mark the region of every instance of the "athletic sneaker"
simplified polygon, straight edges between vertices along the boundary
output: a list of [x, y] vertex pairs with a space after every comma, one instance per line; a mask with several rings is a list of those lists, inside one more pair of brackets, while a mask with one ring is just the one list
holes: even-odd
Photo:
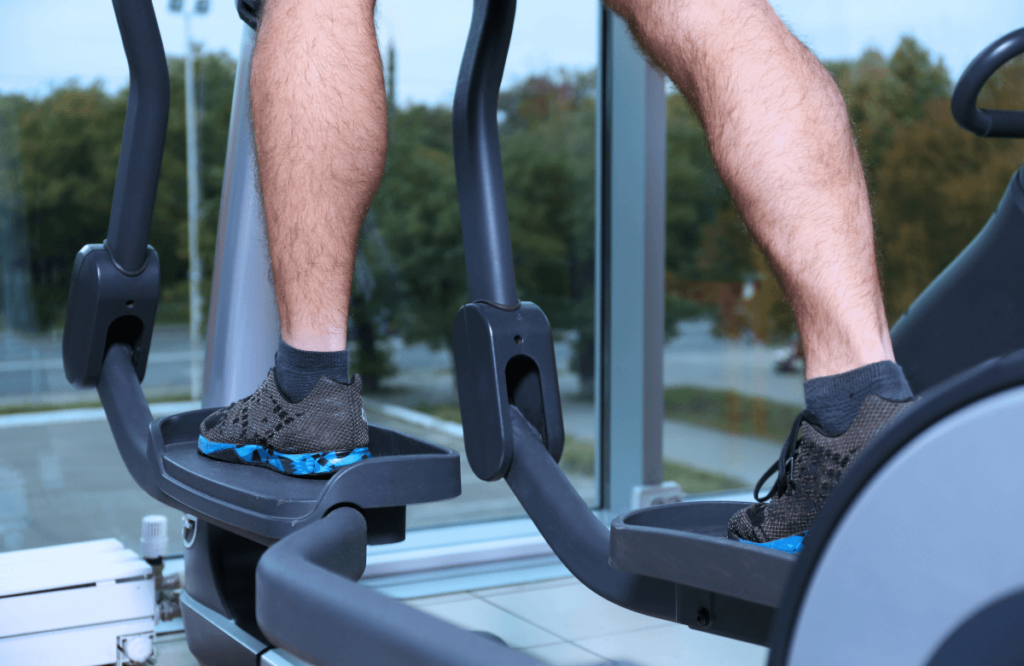
[[[767, 470], [755, 487], [754, 495], [757, 502], [737, 512], [729, 521], [728, 530], [730, 538], [761, 544], [789, 538], [806, 532], [836, 485], [840, 482], [848, 467], [875, 437], [914, 401], [894, 402], [870, 394], [864, 401], [855, 419], [845, 433], [832, 438], [821, 431], [813, 416], [806, 410], [798, 416], [784, 445], [778, 462]], [[760, 496], [761, 486], [775, 473], [776, 482], [764, 497]]]
[[252, 395], [210, 415], [201, 424], [198, 448], [201, 454], [220, 460], [265, 467], [287, 475], [305, 477], [330, 475], [339, 468], [370, 457], [368, 446], [368, 426], [362, 404], [360, 376], [356, 374], [351, 384], [344, 384], [322, 376], [312, 392], [301, 401], [293, 403], [282, 395], [272, 368], [263, 385]]

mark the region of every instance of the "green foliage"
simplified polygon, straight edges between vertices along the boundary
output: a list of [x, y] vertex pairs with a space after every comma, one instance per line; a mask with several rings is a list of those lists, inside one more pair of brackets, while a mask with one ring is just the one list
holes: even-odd
[[735, 392], [687, 386], [673, 386], [665, 389], [664, 406], [666, 418], [698, 424], [733, 433], [751, 435], [779, 441], [785, 440], [795, 418], [801, 412], [799, 407], [759, 397], [746, 395]]
[[[891, 322], [900, 316], [919, 294], [972, 239], [995, 209], [1011, 176], [1024, 158], [1024, 141], [979, 138], [958, 127], [949, 110], [952, 87], [945, 66], [909, 37], [903, 39], [888, 62], [875, 52], [868, 52], [857, 62], [833, 66], [840, 86], [845, 93], [871, 188], [886, 309]], [[991, 107], [1018, 108], [1024, 93], [1024, 62], [1019, 57], [996, 73], [983, 90], [980, 104]]]
[[85, 242], [103, 241], [109, 216], [126, 103], [125, 95], [109, 96], [98, 86], [83, 88], [73, 83], [38, 101], [20, 100], [17, 118], [20, 139], [30, 267], [37, 316], [42, 327], [48, 328], [61, 323], [68, 292], [71, 265], [77, 252]]
[[[889, 57], [870, 49], [856, 60], [828, 64], [845, 97], [872, 193], [887, 312], [894, 319], [984, 224], [1024, 154], [1021, 141], [977, 139], [956, 127], [948, 111], [951, 82], [944, 64], [908, 36]], [[449, 346], [454, 313], [468, 300], [451, 137], [450, 108], [390, 105], [390, 147], [385, 177], [362, 235], [351, 311], [356, 364], [371, 385], [394, 371], [380, 338], [394, 333], [409, 341]], [[500, 94], [500, 137], [517, 278], [521, 297], [540, 303], [556, 330], [574, 331], [574, 364], [586, 391], [593, 372], [595, 73], [563, 73], [531, 77]], [[83, 243], [102, 241], [108, 220], [128, 94], [70, 82], [39, 99], [0, 95], [4, 143], [0, 163], [0, 199], [16, 203], [22, 217], [36, 321], [43, 329], [61, 325], [73, 257]], [[733, 335], [749, 328], [762, 340], [786, 339], [795, 328], [781, 288], [771, 277], [715, 171], [700, 123], [680, 94], [670, 94], [667, 101], [666, 326], [683, 318], [712, 313], [722, 334]], [[162, 321], [187, 320], [187, 263], [183, 61], [171, 59], [171, 112], [150, 241], [161, 255], [164, 290], [160, 313]], [[198, 54], [197, 63], [202, 177], [201, 252], [207, 284], [212, 266], [235, 65], [225, 54]], [[1024, 65], [1019, 60], [1000, 70], [983, 92], [983, 105], [1014, 108], [1024, 92]], [[742, 282], [755, 278], [760, 285], [752, 301], [739, 298]]]
[[[169, 60], [171, 95], [168, 130], [154, 212], [151, 242], [161, 256], [162, 291], [160, 321], [188, 322], [188, 264], [184, 60], [175, 58]], [[197, 52], [195, 70], [200, 176], [200, 254], [203, 271], [202, 294], [209, 294], [215, 248], [217, 227], [234, 83], [235, 62], [226, 53], [202, 54]]]
[[[577, 367], [584, 368], [593, 351], [594, 77], [592, 73], [531, 78], [501, 94], [499, 106], [504, 115], [500, 136], [517, 282], [522, 297], [539, 303], [557, 329], [578, 329]], [[454, 314], [468, 299], [451, 134], [452, 115], [448, 108], [414, 106], [393, 111], [390, 120], [389, 156], [384, 180], [372, 207], [372, 215], [390, 255], [390, 275], [396, 287], [388, 323], [408, 342], [423, 341], [435, 347], [450, 345]], [[380, 260], [373, 262], [375, 274], [380, 273]]]
[[[0, 97], [0, 103], [16, 120], [19, 139], [30, 268], [39, 326], [46, 329], [62, 325], [72, 265], [78, 249], [87, 242], [100, 242], [106, 237], [127, 102], [127, 89], [110, 95], [97, 84], [85, 88], [73, 80], [38, 101], [15, 96]], [[187, 319], [187, 259], [183, 64], [179, 58], [169, 62], [171, 78], [171, 108], [150, 240], [160, 255], [164, 297], [161, 310], [177, 314], [171, 319]], [[202, 201], [201, 244], [205, 275], [209, 276], [212, 263], [235, 65], [227, 54], [207, 54], [196, 58], [196, 78], [199, 91]]]

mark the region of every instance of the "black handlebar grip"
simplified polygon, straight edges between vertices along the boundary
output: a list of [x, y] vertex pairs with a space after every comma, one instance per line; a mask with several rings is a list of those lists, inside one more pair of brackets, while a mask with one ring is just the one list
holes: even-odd
[[1024, 52], [1024, 29], [1019, 29], [1002, 37], [991, 44], [972, 60], [958, 81], [951, 100], [951, 107], [954, 118], [960, 126], [982, 137], [1024, 137], [1024, 111], [1010, 111], [977, 108], [977, 98], [986, 81], [1001, 67], [1013, 58]]
[[168, 122], [170, 91], [168, 68], [159, 29], [151, 0], [114, 0], [113, 5], [130, 71], [129, 97], [106, 245], [115, 264], [126, 275], [140, 274], [145, 268], [150, 230]]

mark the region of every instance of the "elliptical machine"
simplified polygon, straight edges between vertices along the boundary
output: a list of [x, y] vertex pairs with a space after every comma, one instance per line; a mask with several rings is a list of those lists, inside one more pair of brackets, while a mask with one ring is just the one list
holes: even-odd
[[[724, 539], [726, 520], [742, 503], [694, 502], [644, 509], [616, 518], [610, 531], [596, 519], [556, 465], [564, 439], [550, 328], [541, 310], [516, 295], [497, 136], [496, 101], [515, 14], [512, 0], [477, 0], [456, 96], [454, 124], [458, 180], [472, 301], [456, 320], [457, 373], [468, 458], [478, 477], [506, 480], [561, 560], [588, 588], [624, 607], [706, 631], [772, 647], [771, 664], [886, 663], [959, 664], [984, 650], [987, 663], [1016, 663], [1024, 648], [1017, 629], [1024, 617], [1024, 571], [1018, 513], [1004, 498], [1024, 461], [1020, 431], [1024, 416], [1024, 353], [1008, 353], [1024, 340], [1024, 300], [1017, 262], [1024, 243], [1024, 182], [1018, 173], [985, 231], [921, 297], [893, 332], [897, 355], [922, 400], [866, 452], [828, 503], [797, 556]], [[460, 492], [457, 455], [447, 450], [382, 428], [370, 428], [372, 459], [346, 468], [327, 480], [294, 479], [256, 468], [220, 464], [195, 455], [195, 440], [208, 408], [154, 421], [141, 391], [159, 287], [158, 258], [146, 245], [167, 121], [168, 78], [159, 32], [149, 0], [116, 0], [114, 5], [131, 71], [131, 93], [107, 242], [83, 248], [76, 261], [64, 340], [65, 373], [74, 385], [97, 387], [120, 452], [135, 481], [153, 497], [196, 518], [185, 528], [187, 587], [182, 599], [188, 646], [203, 665], [281, 664], [280, 647], [314, 664], [538, 664], [535, 660], [475, 634], [461, 630], [354, 583], [365, 567], [366, 545], [403, 539], [405, 504], [455, 497]], [[1004, 62], [1024, 49], [1021, 30], [999, 41], [970, 66], [957, 90], [967, 124], [1024, 136], [1021, 114], [1000, 117], [974, 108], [977, 89]], [[1005, 304], [997, 322], [1005, 338], [956, 337], [982, 306], [981, 294]], [[970, 540], [951, 533], [951, 526], [971, 526]], [[1011, 279], [992, 283], [992, 271], [1011, 270]], [[240, 1], [240, 15], [253, 21], [252, 6]]]

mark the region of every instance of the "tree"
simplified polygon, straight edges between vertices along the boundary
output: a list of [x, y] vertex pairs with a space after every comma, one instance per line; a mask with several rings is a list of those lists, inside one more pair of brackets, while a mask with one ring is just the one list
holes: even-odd
[[[593, 218], [594, 74], [562, 74], [558, 77], [533, 77], [501, 94], [499, 105], [504, 117], [499, 129], [516, 274], [520, 295], [541, 305], [556, 329], [577, 330], [575, 363], [585, 377], [593, 354]], [[437, 347], [450, 345], [455, 313], [468, 299], [451, 134], [451, 112], [448, 108], [415, 106], [392, 113], [390, 131], [390, 152], [385, 177], [372, 208], [373, 217], [393, 261], [397, 286], [391, 319], [397, 331], [408, 342], [422, 341]]]
[[[981, 229], [998, 204], [1012, 173], [1019, 168], [1024, 157], [1024, 141], [980, 138], [960, 128], [950, 114], [948, 94], [935, 93], [924, 105], [919, 117], [897, 127], [889, 148], [877, 165], [874, 206], [887, 312], [892, 323], [900, 316], [917, 296], [959, 253]], [[982, 106], [1013, 109], [1024, 95], [1024, 62], [1018, 59], [1000, 70], [986, 86], [979, 101]]]
[[[20, 146], [23, 194], [34, 304], [40, 326], [45, 329], [62, 326], [74, 257], [84, 243], [103, 241], [108, 223], [127, 104], [127, 89], [108, 95], [99, 83], [84, 88], [72, 80], [38, 101], [6, 96], [0, 100], [15, 118]], [[184, 320], [187, 316], [187, 256], [185, 190], [184, 89], [182, 60], [170, 59], [171, 103], [167, 135], [149, 241], [160, 253], [163, 290], [160, 316], [164, 320]], [[207, 291], [212, 263], [235, 67], [233, 60], [225, 54], [205, 54], [196, 59], [200, 87], [200, 139], [203, 169], [201, 240]]]

